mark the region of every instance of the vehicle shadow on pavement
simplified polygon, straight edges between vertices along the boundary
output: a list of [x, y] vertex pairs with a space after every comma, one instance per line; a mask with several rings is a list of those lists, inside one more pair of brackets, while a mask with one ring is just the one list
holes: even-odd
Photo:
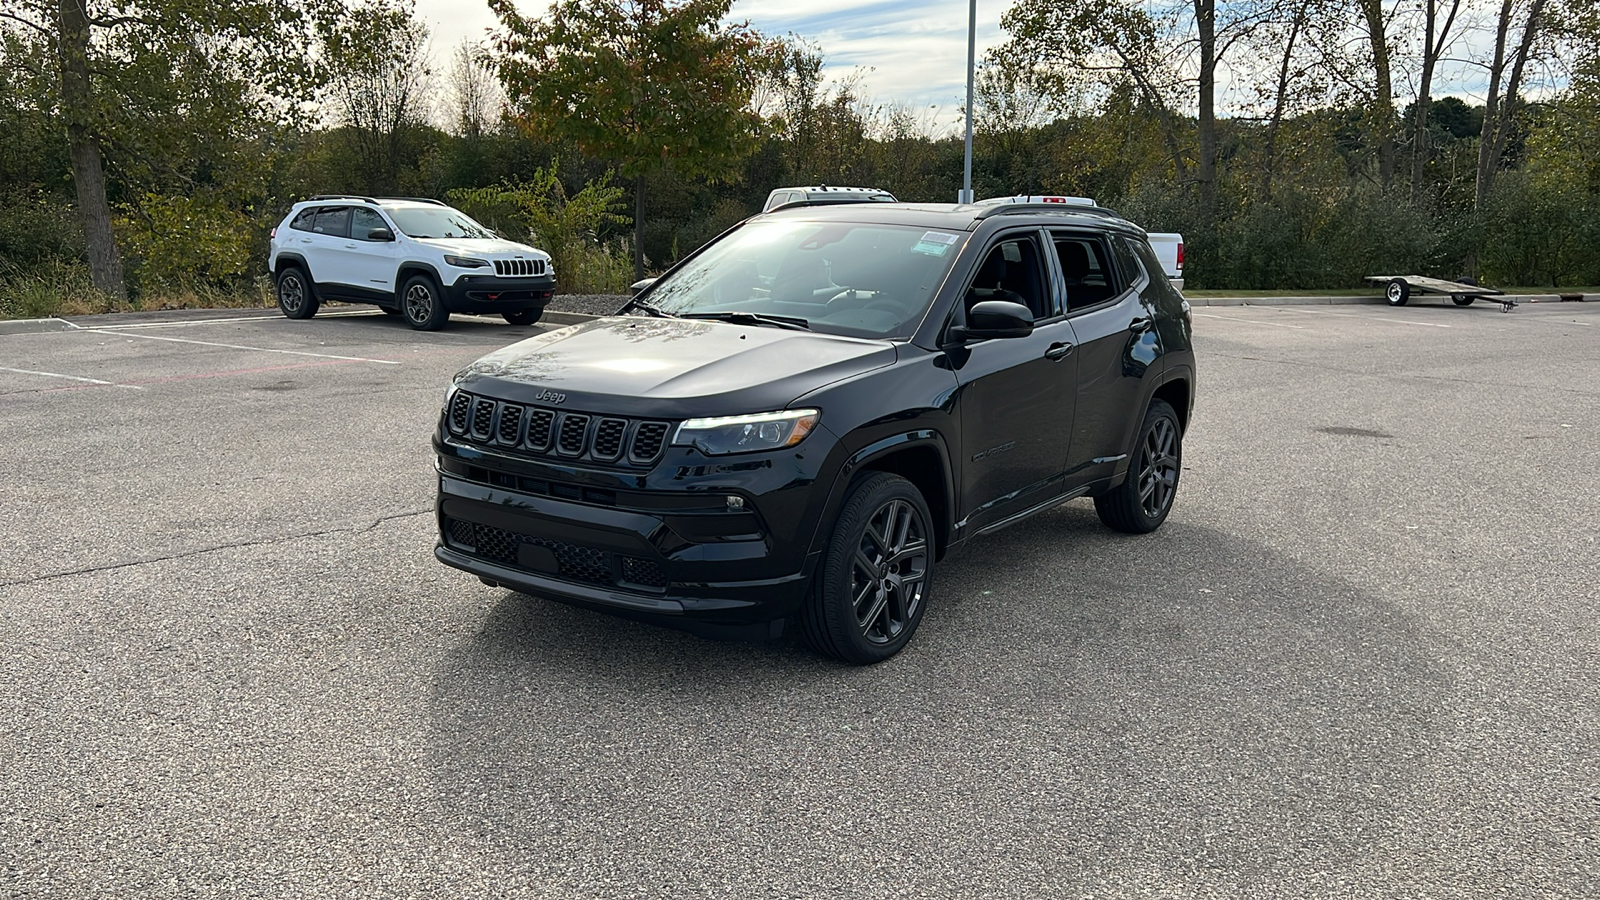
[[[1424, 628], [1384, 601], [1250, 540], [1174, 518], [1157, 536], [1131, 537], [1105, 531], [1088, 505], [1073, 504], [982, 540], [940, 566], [936, 601], [907, 651], [878, 667], [850, 668], [822, 660], [796, 644], [719, 643], [508, 593], [501, 597], [481, 631], [457, 649], [434, 681], [432, 762], [438, 803], [494, 846], [517, 849], [484, 862], [574, 895], [678, 873], [679, 887], [735, 878], [747, 896], [777, 891], [883, 896], [928, 890], [957, 895], [1057, 896], [1066, 881], [1110, 894], [1207, 883], [1335, 888], [1339, 867], [1375, 852], [1412, 802], [1417, 767], [1436, 744], [1449, 679]], [[914, 865], [892, 864], [914, 834]]]

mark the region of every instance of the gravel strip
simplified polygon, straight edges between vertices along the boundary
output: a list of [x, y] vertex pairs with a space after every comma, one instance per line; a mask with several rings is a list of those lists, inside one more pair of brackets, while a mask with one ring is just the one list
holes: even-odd
[[626, 295], [599, 295], [557, 294], [547, 306], [549, 310], [596, 315], [611, 315], [629, 299]]

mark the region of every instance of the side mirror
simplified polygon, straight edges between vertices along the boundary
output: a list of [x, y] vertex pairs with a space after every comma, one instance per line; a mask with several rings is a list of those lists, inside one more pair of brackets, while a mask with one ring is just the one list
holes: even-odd
[[372, 229], [367, 232], [366, 239], [370, 241], [383, 242], [393, 241], [395, 239], [392, 231], [389, 228], [381, 227]]
[[952, 342], [960, 343], [972, 340], [1025, 337], [1032, 334], [1034, 327], [1033, 314], [1025, 305], [1009, 301], [990, 300], [979, 302], [968, 310], [966, 326], [955, 326], [947, 330], [947, 339]]
[[654, 284], [658, 279], [653, 277], [640, 280], [634, 283], [630, 286], [631, 296], [637, 296], [642, 292]]

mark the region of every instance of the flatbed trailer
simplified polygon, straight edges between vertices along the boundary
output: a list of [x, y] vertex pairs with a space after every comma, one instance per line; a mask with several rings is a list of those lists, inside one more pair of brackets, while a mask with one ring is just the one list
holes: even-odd
[[1448, 295], [1456, 306], [1466, 307], [1479, 298], [1501, 304], [1501, 312], [1510, 312], [1517, 304], [1516, 300], [1504, 296], [1504, 292], [1468, 282], [1455, 282], [1415, 275], [1376, 275], [1365, 277], [1367, 281], [1385, 285], [1384, 296], [1389, 306], [1404, 306], [1413, 294], [1431, 294]]

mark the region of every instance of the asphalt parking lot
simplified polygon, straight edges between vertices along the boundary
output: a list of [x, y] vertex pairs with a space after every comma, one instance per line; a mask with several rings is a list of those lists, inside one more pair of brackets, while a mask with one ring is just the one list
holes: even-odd
[[1109, 533], [1080, 500], [993, 536], [940, 567], [938, 594], [909, 650], [866, 670], [828, 663], [795, 644], [716, 643], [493, 589], [434, 561], [430, 432], [450, 374], [481, 354], [539, 330], [468, 318], [434, 335], [364, 311], [293, 322], [275, 315], [173, 313], [85, 319], [68, 328], [0, 334], [0, 515], [0, 897], [975, 897], [1597, 897], [1600, 863], [1600, 303], [1519, 307], [1247, 306], [1196, 309], [1202, 384], [1176, 508], [1162, 531], [1139, 539]]

